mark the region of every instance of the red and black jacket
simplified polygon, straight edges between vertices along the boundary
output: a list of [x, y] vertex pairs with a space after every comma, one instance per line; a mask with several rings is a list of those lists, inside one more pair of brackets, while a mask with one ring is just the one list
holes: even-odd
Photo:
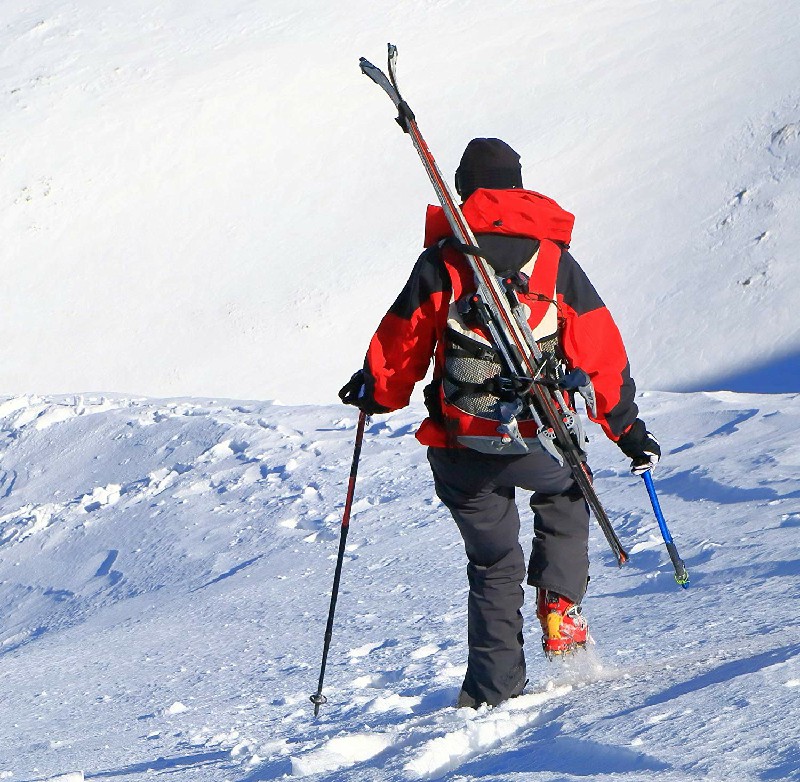
[[[499, 275], [524, 270], [529, 278], [528, 293], [519, 293], [520, 301], [530, 309], [529, 322], [536, 338], [557, 342], [558, 353], [569, 369], [582, 368], [594, 382], [598, 412], [591, 418], [602, 426], [609, 438], [616, 441], [636, 420], [635, 388], [621, 336], [611, 316], [583, 270], [567, 250], [575, 218], [549, 198], [525, 189], [497, 190], [477, 189], [461, 207], [466, 219]], [[447, 340], [444, 335], [453, 328], [457, 302], [475, 290], [473, 274], [463, 255], [443, 241], [452, 234], [441, 207], [428, 207], [424, 250], [404, 288], [381, 322], [370, 343], [365, 362], [368, 390], [377, 403], [392, 411], [408, 405], [415, 384], [425, 377], [432, 356], [434, 360], [434, 382], [439, 388], [445, 371]], [[442, 416], [426, 418], [416, 435], [422, 444], [437, 447], [454, 447], [459, 434], [479, 435], [496, 433], [497, 421], [466, 414], [449, 403], [447, 397], [439, 390]], [[531, 421], [519, 421], [522, 436], [535, 436], [535, 424]], [[489, 344], [479, 327], [472, 326], [472, 336]]]

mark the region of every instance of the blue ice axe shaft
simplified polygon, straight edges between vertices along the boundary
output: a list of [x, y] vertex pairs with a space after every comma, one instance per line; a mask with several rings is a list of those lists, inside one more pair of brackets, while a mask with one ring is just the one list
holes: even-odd
[[664, 541], [675, 571], [675, 579], [678, 584], [685, 589], [688, 588], [689, 575], [683, 562], [679, 555], [668, 528], [660, 506], [653, 482], [650, 470], [647, 470], [642, 476], [645, 484], [652, 504], [653, 510], [659, 525]]

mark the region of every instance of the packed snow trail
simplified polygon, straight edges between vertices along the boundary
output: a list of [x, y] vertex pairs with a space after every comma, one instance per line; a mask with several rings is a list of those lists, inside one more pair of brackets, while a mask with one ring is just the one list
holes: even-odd
[[[525, 607], [530, 694], [494, 710], [454, 710], [466, 656], [466, 583], [463, 547], [455, 527], [434, 494], [424, 451], [412, 436], [420, 408], [374, 418], [366, 435], [326, 681], [328, 702], [315, 722], [312, 704], [357, 414], [344, 407], [286, 407], [264, 403], [132, 399], [115, 396], [21, 397], [0, 401], [0, 710], [13, 718], [0, 722], [0, 773], [18, 782], [83, 771], [85, 778], [174, 779], [245, 782], [294, 776], [328, 780], [503, 779], [627, 779], [784, 779], [796, 774], [798, 669], [797, 532], [800, 520], [799, 397], [657, 393], [639, 399], [666, 452], [655, 476], [665, 514], [693, 577], [689, 590], [678, 589], [642, 481], [627, 474], [627, 461], [596, 431], [590, 452], [599, 492], [633, 557], [618, 570], [598, 529], [591, 530], [592, 584], [584, 605], [597, 646], [564, 665], [542, 659], [531, 597]], [[531, 518], [524, 512], [523, 539], [531, 536]]]

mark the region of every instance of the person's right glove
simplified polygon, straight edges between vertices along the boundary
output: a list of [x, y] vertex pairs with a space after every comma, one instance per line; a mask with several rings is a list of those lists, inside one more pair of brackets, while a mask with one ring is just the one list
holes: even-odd
[[377, 414], [390, 412], [389, 409], [377, 403], [369, 392], [367, 384], [364, 370], [361, 369], [352, 375], [351, 379], [339, 391], [339, 397], [344, 404], [352, 405], [358, 408], [369, 416]]
[[660, 459], [661, 453], [660, 445], [654, 436], [649, 432], [641, 419], [636, 419], [629, 429], [619, 439], [617, 443], [622, 452], [631, 459], [631, 472], [635, 475], [641, 475], [649, 470], [653, 470]]

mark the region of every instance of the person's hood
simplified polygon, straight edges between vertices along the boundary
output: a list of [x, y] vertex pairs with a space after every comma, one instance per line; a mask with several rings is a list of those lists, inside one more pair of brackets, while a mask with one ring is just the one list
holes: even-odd
[[[575, 216], [561, 208], [554, 200], [533, 191], [515, 188], [501, 190], [477, 189], [460, 208], [474, 234], [487, 233], [524, 237], [541, 240], [550, 240], [565, 246], [569, 246]], [[442, 207], [429, 205], [426, 217], [424, 246], [428, 247], [453, 234]]]

